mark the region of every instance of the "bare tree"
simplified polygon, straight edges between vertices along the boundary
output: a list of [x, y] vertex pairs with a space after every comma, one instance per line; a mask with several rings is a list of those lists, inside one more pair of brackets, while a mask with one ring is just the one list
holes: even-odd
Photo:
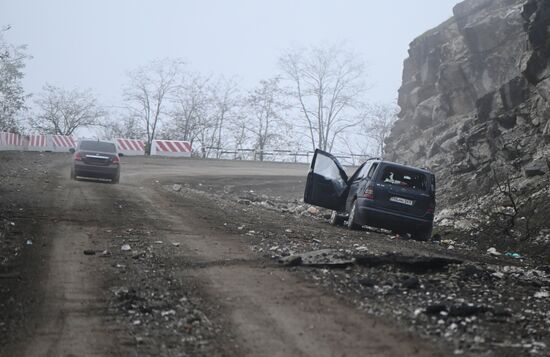
[[164, 60], [154, 61], [129, 73], [129, 82], [124, 91], [124, 97], [129, 105], [130, 113], [138, 118], [142, 121], [145, 128], [147, 144], [146, 154], [150, 154], [151, 143], [155, 138], [156, 133], [161, 117], [165, 112], [168, 98], [174, 91], [177, 85], [183, 62], [180, 60], [172, 60], [166, 59]]
[[239, 105], [239, 91], [238, 86], [234, 79], [229, 79], [221, 78], [213, 88], [212, 98], [213, 100], [213, 108], [212, 117], [213, 129], [211, 139], [211, 146], [217, 147], [217, 156], [219, 159], [221, 152], [220, 148], [224, 146], [221, 139], [225, 142], [227, 141], [223, 134], [227, 122], [234, 118], [235, 112]]
[[67, 90], [48, 84], [43, 87], [43, 91], [38, 96], [35, 102], [39, 110], [38, 114], [30, 119], [30, 123], [31, 127], [39, 131], [47, 133], [65, 135], [71, 135], [77, 128], [86, 127], [97, 126], [101, 124], [101, 119], [105, 116], [105, 112], [99, 105], [97, 100], [90, 90]]
[[361, 95], [366, 89], [364, 79], [364, 63], [360, 61], [358, 57], [341, 46], [328, 46], [326, 47], [314, 47], [307, 50], [295, 50], [284, 53], [279, 60], [280, 65], [286, 77], [291, 83], [289, 94], [297, 101], [297, 107], [301, 113], [313, 149], [318, 148], [331, 151], [337, 137], [346, 130], [357, 125], [356, 114], [351, 112], [356, 110]]
[[259, 160], [263, 161], [265, 148], [281, 135], [281, 129], [284, 124], [281, 114], [285, 107], [282, 100], [282, 92], [279, 85], [281, 79], [277, 78], [273, 78], [266, 80], [262, 80], [257, 87], [248, 94], [246, 101], [247, 112], [251, 119], [246, 127], [248, 131], [252, 132], [255, 141], [254, 146], [255, 150], [259, 151]]
[[21, 111], [26, 109], [25, 102], [28, 96], [24, 92], [22, 84], [22, 80], [24, 75], [23, 70], [25, 66], [25, 61], [31, 57], [25, 53], [26, 46], [14, 46], [6, 42], [3, 35], [11, 28], [8, 26], [0, 29], [0, 131], [8, 131], [17, 132], [21, 124], [18, 115]]
[[239, 116], [238, 112], [241, 100], [239, 96], [239, 89], [237, 83], [232, 79], [222, 78], [216, 81], [211, 81], [208, 89], [210, 93], [208, 96], [208, 104], [206, 107], [206, 111], [198, 126], [196, 139], [200, 144], [203, 153], [203, 157], [208, 157], [214, 150], [216, 153], [216, 157], [219, 158], [221, 154], [221, 149], [228, 143], [228, 135], [224, 135], [224, 130], [227, 129], [228, 124]]
[[177, 138], [188, 141], [192, 144], [199, 135], [202, 130], [210, 125], [205, 125], [208, 120], [209, 107], [212, 100], [210, 86], [210, 79], [197, 74], [187, 74], [182, 78], [180, 83], [176, 86], [171, 99], [174, 105], [174, 109], [170, 113], [171, 121], [163, 132], [164, 137], [170, 136], [172, 138]]
[[388, 104], [380, 103], [376, 103], [367, 106], [362, 117], [363, 118], [361, 125], [362, 134], [373, 140], [376, 145], [376, 155], [382, 157], [384, 154], [384, 145], [386, 139], [390, 132], [393, 125], [397, 119], [399, 108], [396, 104], [392, 103]]
[[145, 138], [145, 132], [143, 127], [141, 123], [137, 117], [130, 115], [119, 114], [115, 119], [110, 119], [105, 122], [104, 127], [104, 137], [112, 139], [117, 138], [122, 138], [141, 139]]

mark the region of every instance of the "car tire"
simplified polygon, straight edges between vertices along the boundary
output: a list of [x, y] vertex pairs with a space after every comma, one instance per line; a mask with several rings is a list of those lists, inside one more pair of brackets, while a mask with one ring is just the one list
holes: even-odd
[[419, 241], [428, 241], [432, 238], [432, 234], [433, 226], [430, 226], [429, 228], [422, 230], [417, 231], [412, 234], [411, 233], [412, 239]]
[[76, 180], [76, 176], [74, 171], [75, 170], [71, 169], [70, 174], [70, 179], [72, 180]]
[[337, 211], [333, 210], [331, 214], [331, 216], [329, 220], [329, 223], [334, 226], [342, 226], [345, 220], [345, 218]]
[[118, 184], [120, 179], [120, 176], [118, 175], [114, 177], [111, 181], [112, 184]]
[[356, 200], [354, 200], [351, 205], [351, 209], [348, 218], [347, 225], [348, 229], [353, 230], [358, 230], [362, 227], [358, 224], [354, 222], [356, 222], [357, 208]]

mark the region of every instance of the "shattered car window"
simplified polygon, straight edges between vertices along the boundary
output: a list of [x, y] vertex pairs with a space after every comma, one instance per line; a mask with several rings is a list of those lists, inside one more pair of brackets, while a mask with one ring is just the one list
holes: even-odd
[[325, 156], [321, 155], [317, 155], [315, 164], [314, 169], [314, 173], [324, 177], [331, 180], [336, 180], [341, 181], [342, 179], [341, 174], [336, 164], [329, 158]]
[[389, 166], [384, 169], [381, 181], [390, 184], [419, 190], [426, 191], [428, 186], [427, 181], [426, 175], [421, 173], [395, 167]]

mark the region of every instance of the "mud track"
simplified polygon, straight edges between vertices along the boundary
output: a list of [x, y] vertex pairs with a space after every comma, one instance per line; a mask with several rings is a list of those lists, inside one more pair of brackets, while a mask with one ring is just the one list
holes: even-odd
[[[203, 177], [222, 179], [233, 176], [284, 176], [296, 181], [295, 190], [299, 190], [306, 168], [300, 165], [264, 164], [189, 160], [125, 159], [121, 185], [69, 180], [69, 157], [64, 155], [3, 154], [22, 162], [11, 169], [12, 177], [3, 181], [4, 210], [18, 229], [13, 243], [21, 243], [20, 252], [4, 269], [4, 276], [15, 273], [19, 279], [2, 279], [2, 341], [0, 354], [8, 356], [208, 355], [259, 355], [266, 356], [439, 355], [433, 346], [395, 326], [356, 310], [350, 303], [332, 295], [282, 268], [274, 262], [251, 250], [243, 236], [216, 228], [224, 223], [214, 210], [211, 217], [202, 215], [213, 203], [196, 201], [174, 200], [163, 189], [163, 183]], [[131, 245], [131, 251], [120, 251], [123, 244]], [[34, 169], [37, 165], [44, 171], [41, 175]], [[26, 240], [33, 240], [32, 245], [25, 245]], [[31, 173], [17, 178], [23, 172]]]

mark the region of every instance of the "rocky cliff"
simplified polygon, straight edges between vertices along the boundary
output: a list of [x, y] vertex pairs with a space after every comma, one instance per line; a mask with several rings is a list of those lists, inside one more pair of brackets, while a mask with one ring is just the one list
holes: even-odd
[[498, 167], [516, 178], [524, 175], [526, 169], [533, 174], [543, 174], [548, 171], [546, 158], [550, 158], [550, 0], [467, 0], [455, 6], [453, 18], [417, 38], [410, 44], [409, 55], [404, 64], [403, 83], [399, 91], [398, 103], [401, 108], [399, 118], [386, 142], [387, 158], [432, 169], [439, 180], [439, 201], [444, 205], [453, 205], [468, 196], [488, 193], [495, 184], [491, 168]]

